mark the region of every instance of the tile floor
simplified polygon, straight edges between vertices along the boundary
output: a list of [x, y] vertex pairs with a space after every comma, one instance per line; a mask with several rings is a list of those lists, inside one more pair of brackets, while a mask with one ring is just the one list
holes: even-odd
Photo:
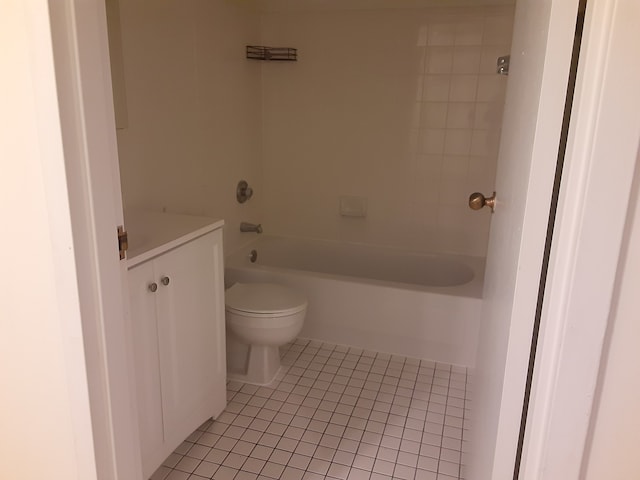
[[281, 349], [283, 367], [275, 381], [268, 388], [233, 382], [228, 382], [228, 406], [218, 419], [204, 423], [176, 450], [152, 476], [152, 480], [274, 480], [318, 480], [322, 479], [355, 480], [446, 480], [463, 479], [468, 419], [468, 376], [465, 368], [299, 339]]

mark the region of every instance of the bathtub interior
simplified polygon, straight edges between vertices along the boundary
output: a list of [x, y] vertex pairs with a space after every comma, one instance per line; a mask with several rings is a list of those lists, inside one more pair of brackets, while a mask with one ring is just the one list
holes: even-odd
[[400, 250], [394, 248], [328, 241], [263, 235], [227, 259], [227, 264], [235, 266], [250, 266], [249, 256], [252, 250], [257, 251], [257, 260], [254, 266], [274, 268], [285, 271], [302, 271], [352, 279], [359, 282], [378, 282], [403, 288], [457, 287], [466, 286], [463, 290], [456, 289], [437, 291], [459, 295], [481, 296], [484, 267], [484, 258], [461, 255], [431, 255]]

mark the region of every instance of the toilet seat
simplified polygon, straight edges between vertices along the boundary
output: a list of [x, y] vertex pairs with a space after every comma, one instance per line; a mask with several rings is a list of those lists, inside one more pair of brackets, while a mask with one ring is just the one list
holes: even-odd
[[225, 306], [227, 311], [234, 312], [241, 314], [247, 314], [252, 317], [260, 315], [271, 316], [277, 315], [282, 316], [292, 315], [306, 309], [307, 305], [307, 301], [305, 297], [297, 291], [287, 287], [280, 285], [265, 283], [256, 283], [248, 284], [236, 283], [225, 292]]

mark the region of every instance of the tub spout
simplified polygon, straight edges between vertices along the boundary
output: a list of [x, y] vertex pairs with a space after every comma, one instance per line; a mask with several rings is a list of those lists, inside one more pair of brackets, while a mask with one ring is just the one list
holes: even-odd
[[262, 233], [262, 228], [261, 224], [253, 224], [245, 222], [241, 222], [240, 227], [240, 231], [243, 232], [254, 232], [258, 234]]

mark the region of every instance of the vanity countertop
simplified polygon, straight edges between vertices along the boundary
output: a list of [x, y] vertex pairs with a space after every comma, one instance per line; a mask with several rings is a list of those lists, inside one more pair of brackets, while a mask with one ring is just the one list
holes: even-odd
[[145, 211], [134, 210], [125, 212], [125, 223], [128, 234], [129, 248], [127, 254], [127, 267], [130, 268], [145, 261], [216, 229], [221, 228], [224, 224], [224, 220], [207, 217]]

